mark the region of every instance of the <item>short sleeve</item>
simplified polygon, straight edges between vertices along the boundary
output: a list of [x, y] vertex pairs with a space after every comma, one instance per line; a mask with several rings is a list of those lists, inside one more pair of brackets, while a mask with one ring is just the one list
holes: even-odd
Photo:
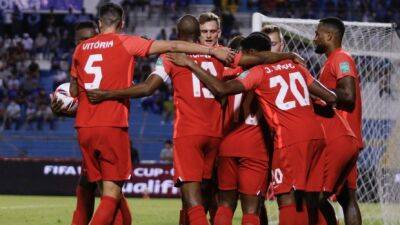
[[308, 69], [307, 69], [301, 65], [296, 65], [298, 68], [301, 74], [302, 74], [306, 81], [307, 85], [307, 86], [311, 85], [314, 81], [315, 80], [313, 76], [311, 74]]
[[337, 80], [347, 76], [351, 76], [356, 78], [357, 74], [355, 64], [353, 60], [349, 55], [343, 53], [339, 53], [341, 54], [336, 55], [333, 61], [332, 62], [332, 71], [335, 75]]
[[262, 83], [263, 75], [263, 71], [261, 67], [253, 67], [252, 69], [244, 71], [244, 72], [239, 75], [236, 79], [240, 81], [243, 85], [244, 86], [246, 91], [253, 90], [254, 90]]
[[156, 75], [162, 78], [165, 83], [169, 78], [169, 75], [171, 71], [171, 65], [169, 61], [165, 60], [165, 58], [161, 56], [157, 59], [157, 60], [154, 71], [150, 74], [155, 75]]
[[78, 74], [77, 72], [77, 68], [76, 68], [78, 64], [78, 56], [77, 58], [78, 52], [77, 54], [78, 50], [78, 47], [77, 47], [74, 52], [71, 63], [70, 74], [72, 77], [77, 78]]
[[120, 36], [122, 42], [125, 48], [130, 55], [135, 56], [143, 57], [147, 56], [150, 48], [154, 41], [155, 40], [149, 40], [136, 36]]

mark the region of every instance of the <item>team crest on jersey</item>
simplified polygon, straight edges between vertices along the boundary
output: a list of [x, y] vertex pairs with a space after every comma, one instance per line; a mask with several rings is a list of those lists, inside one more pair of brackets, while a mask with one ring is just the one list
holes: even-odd
[[342, 62], [339, 64], [340, 70], [342, 73], [346, 73], [350, 72], [350, 66], [348, 62]]
[[249, 71], [246, 71], [242, 72], [239, 76], [240, 79], [242, 79], [246, 78], [249, 73]]

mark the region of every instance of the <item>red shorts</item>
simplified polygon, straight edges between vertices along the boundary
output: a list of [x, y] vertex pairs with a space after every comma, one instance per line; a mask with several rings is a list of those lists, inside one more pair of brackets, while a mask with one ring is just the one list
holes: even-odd
[[259, 195], [264, 196], [266, 192], [267, 184], [268, 166], [268, 161], [264, 160], [260, 160], [252, 158], [232, 157], [218, 157], [218, 185], [220, 190], [238, 190], [238, 192], [249, 195]]
[[320, 172], [323, 171], [323, 161], [321, 160], [322, 152], [325, 146], [325, 139], [317, 139], [298, 143], [274, 150], [272, 162], [272, 182], [274, 194], [277, 195], [287, 193], [293, 190], [300, 190], [312, 192], [317, 192], [322, 191], [323, 183], [323, 174]]
[[204, 179], [211, 179], [213, 172], [215, 160], [217, 156], [218, 152], [219, 145], [221, 141], [221, 138], [207, 136], [193, 135], [194, 136], [189, 136], [174, 138], [173, 149], [174, 178], [175, 183], [178, 187], [181, 182], [200, 182]]
[[[357, 143], [355, 138], [351, 136], [341, 136], [332, 141], [328, 143], [323, 152], [324, 164], [324, 192], [337, 192], [340, 187], [345, 183], [348, 178], [353, 179], [355, 182], [353, 183], [349, 182], [349, 187], [351, 183], [353, 190], [356, 186], [356, 180], [357, 175], [356, 170], [356, 164], [358, 156], [359, 151], [357, 147]], [[351, 177], [348, 176], [352, 173]]]
[[86, 170], [84, 173], [86, 173], [89, 181], [93, 182], [101, 180], [118, 181], [129, 180], [131, 175], [131, 167], [132, 169], [130, 153], [130, 141], [127, 128], [107, 127], [94, 127], [90, 128], [77, 128], [78, 136], [78, 142], [79, 142], [83, 158], [83, 163]]
[[357, 182], [358, 174], [357, 163], [354, 163], [353, 167], [351, 168], [350, 172], [347, 177], [346, 182], [348, 188], [354, 190], [358, 189], [357, 188]]

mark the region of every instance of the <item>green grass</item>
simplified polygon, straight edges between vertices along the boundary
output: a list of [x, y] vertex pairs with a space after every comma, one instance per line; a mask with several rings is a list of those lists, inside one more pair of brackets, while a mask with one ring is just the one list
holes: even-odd
[[[0, 225], [65, 225], [70, 224], [72, 212], [75, 206], [75, 197], [69, 197], [32, 196], [10, 196], [0, 195]], [[134, 216], [134, 225], [177, 225], [180, 206], [180, 201], [177, 199], [139, 199], [129, 198], [129, 203]], [[363, 225], [383, 225], [382, 220], [378, 219], [380, 215], [380, 208], [378, 204], [361, 204], [361, 208], [363, 215]], [[277, 218], [277, 208], [274, 202], [269, 202], [268, 208], [271, 224], [276, 224]], [[233, 224], [236, 225], [240, 224], [241, 218], [240, 207], [236, 212]], [[399, 205], [395, 205], [395, 210], [399, 209]]]

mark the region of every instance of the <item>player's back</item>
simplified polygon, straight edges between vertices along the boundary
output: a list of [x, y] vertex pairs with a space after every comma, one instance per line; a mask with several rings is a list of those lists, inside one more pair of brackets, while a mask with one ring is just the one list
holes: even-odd
[[312, 81], [312, 77], [305, 68], [289, 60], [285, 60], [274, 64], [257, 66], [249, 71], [251, 72], [262, 73], [261, 81], [259, 85], [255, 90], [267, 121], [270, 126], [275, 132], [275, 147], [279, 148], [299, 142], [315, 139], [323, 139], [324, 135], [320, 124], [317, 120], [316, 116], [313, 111], [313, 108], [310, 102], [310, 95], [308, 91], [308, 83]]
[[266, 141], [272, 141], [270, 140], [265, 140], [265, 137], [262, 125], [263, 116], [255, 95], [254, 92], [250, 91], [234, 95], [228, 96], [224, 116], [224, 136], [220, 146], [220, 156], [240, 157], [253, 158], [267, 160], [267, 148]]
[[[174, 127], [174, 138], [191, 135], [202, 135], [214, 137], [222, 137], [222, 107], [219, 101], [217, 101], [213, 95], [188, 68], [177, 66], [166, 59], [163, 54], [159, 59], [156, 65], [164, 71], [157, 73], [163, 73], [168, 74], [172, 81], [174, 92], [175, 118]], [[194, 61], [204, 69], [210, 72], [212, 75], [222, 79], [224, 67], [223, 63], [217, 59], [208, 55], [189, 55]]]
[[91, 104], [88, 100], [85, 90], [92, 89], [97, 89], [112, 90], [128, 88], [132, 83], [133, 78], [134, 60], [133, 56], [145, 56], [152, 42], [137, 37], [112, 33], [98, 35], [81, 43], [75, 50], [71, 72], [72, 76], [76, 75], [78, 81], [79, 91], [78, 99], [79, 103], [76, 120], [76, 127], [90, 127], [103, 126], [124, 127], [128, 127], [129, 103], [129, 99], [114, 101], [107, 101], [97, 104]]

